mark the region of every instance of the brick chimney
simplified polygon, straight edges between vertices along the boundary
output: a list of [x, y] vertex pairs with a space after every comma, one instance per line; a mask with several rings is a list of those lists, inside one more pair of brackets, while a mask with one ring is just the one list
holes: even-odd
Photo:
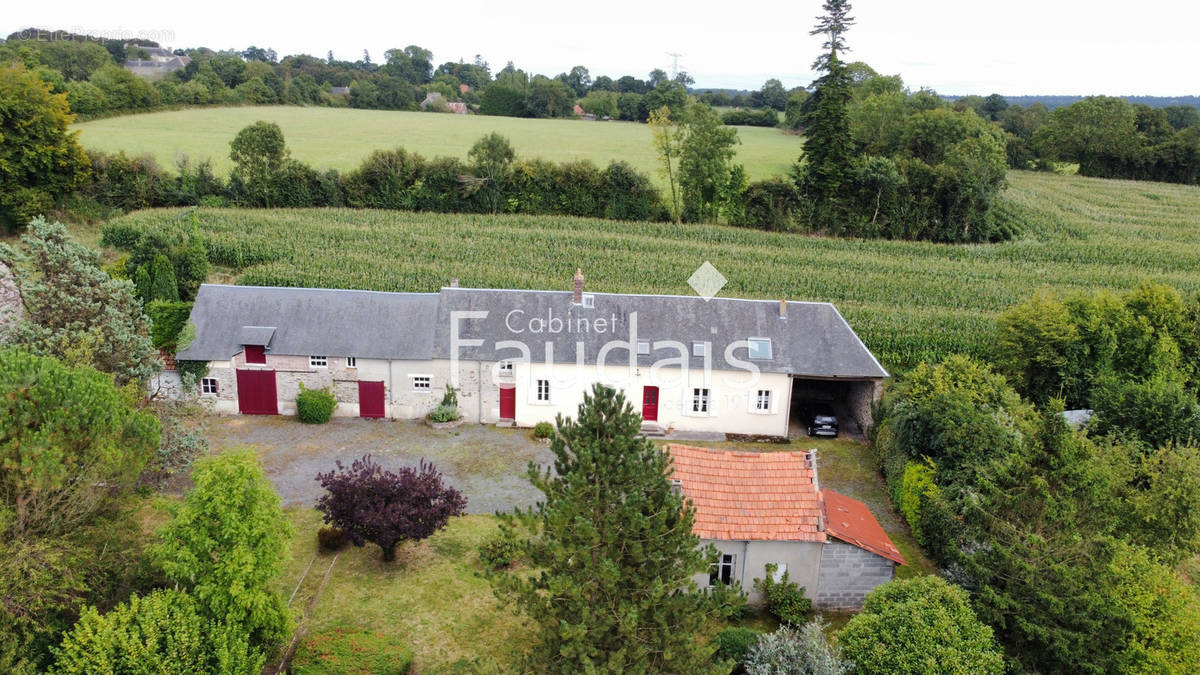
[[779, 317], [782, 321], [787, 319], [787, 301], [782, 298], [779, 302]]
[[585, 278], [582, 273], [581, 268], [577, 268], [576, 274], [573, 279], [573, 304], [580, 305], [582, 304], [583, 287]]

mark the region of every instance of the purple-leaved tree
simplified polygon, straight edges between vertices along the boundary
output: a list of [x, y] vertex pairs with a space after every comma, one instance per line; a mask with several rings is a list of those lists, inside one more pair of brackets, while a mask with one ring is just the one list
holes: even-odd
[[336, 471], [318, 474], [317, 479], [328, 493], [318, 499], [316, 508], [322, 512], [326, 523], [343, 530], [357, 547], [369, 541], [381, 547], [384, 561], [394, 561], [396, 546], [403, 541], [425, 539], [446, 526], [450, 517], [464, 514], [467, 500], [458, 490], [443, 484], [442, 476], [435, 466], [422, 460], [418, 469], [402, 468], [395, 472], [384, 470], [367, 455], [353, 462], [348, 469], [338, 460]]

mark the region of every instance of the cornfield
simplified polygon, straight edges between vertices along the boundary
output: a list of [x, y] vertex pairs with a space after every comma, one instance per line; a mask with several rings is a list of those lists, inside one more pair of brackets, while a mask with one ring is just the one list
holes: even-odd
[[[1006, 243], [959, 246], [879, 240], [851, 240], [765, 232], [720, 226], [631, 223], [561, 217], [458, 215], [331, 209], [277, 210], [203, 209], [197, 215], [212, 263], [236, 272], [239, 284], [354, 288], [394, 291], [433, 291], [457, 276], [463, 286], [568, 289], [575, 267], [583, 268], [590, 291], [692, 294], [685, 280], [707, 259], [730, 280], [720, 295], [728, 296], [834, 302], [884, 365], [897, 371], [956, 352], [986, 355], [996, 314], [1042, 288], [1064, 293], [1130, 289], [1144, 279], [1165, 282], [1188, 294], [1200, 291], [1200, 191], [1193, 187], [1014, 172], [1000, 205], [1000, 217], [1018, 220], [1026, 235]], [[191, 221], [189, 210], [138, 211], [114, 222], [109, 227], [152, 228]]]

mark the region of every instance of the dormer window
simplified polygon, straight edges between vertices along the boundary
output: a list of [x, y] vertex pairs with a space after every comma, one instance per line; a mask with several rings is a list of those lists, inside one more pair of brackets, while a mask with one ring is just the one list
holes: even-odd
[[582, 307], [587, 308], [595, 308], [595, 296], [592, 294], [582, 294]]
[[748, 350], [749, 358], [755, 360], [769, 360], [773, 358], [772, 353], [772, 346], [769, 338], [748, 338]]
[[266, 362], [264, 345], [244, 345], [245, 362], [248, 364], [265, 364]]
[[637, 355], [650, 355], [650, 341], [637, 341]]
[[702, 357], [706, 356], [708, 352], [707, 349], [708, 346], [706, 342], [693, 342], [693, 353], [692, 351], [694, 357]]

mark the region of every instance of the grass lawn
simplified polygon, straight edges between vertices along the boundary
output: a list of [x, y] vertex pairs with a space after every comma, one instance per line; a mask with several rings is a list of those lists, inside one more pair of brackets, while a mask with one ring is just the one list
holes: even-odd
[[[226, 174], [233, 164], [229, 159], [229, 143], [240, 129], [260, 119], [279, 123], [293, 156], [320, 169], [353, 169], [373, 150], [400, 146], [427, 156], [451, 156], [465, 158], [470, 146], [483, 135], [495, 131], [509, 138], [520, 157], [540, 157], [552, 161], [589, 160], [603, 167], [616, 158], [624, 160], [658, 180], [657, 163], [648, 126], [637, 123], [523, 119], [492, 116], [286, 106], [201, 108], [115, 117], [77, 124], [84, 148], [152, 155], [165, 167], [173, 169], [179, 157], [186, 156], [194, 162], [210, 158], [218, 173]], [[740, 140], [737, 161], [745, 165], [751, 181], [786, 173], [802, 152], [802, 137], [767, 128], [737, 127]]]

